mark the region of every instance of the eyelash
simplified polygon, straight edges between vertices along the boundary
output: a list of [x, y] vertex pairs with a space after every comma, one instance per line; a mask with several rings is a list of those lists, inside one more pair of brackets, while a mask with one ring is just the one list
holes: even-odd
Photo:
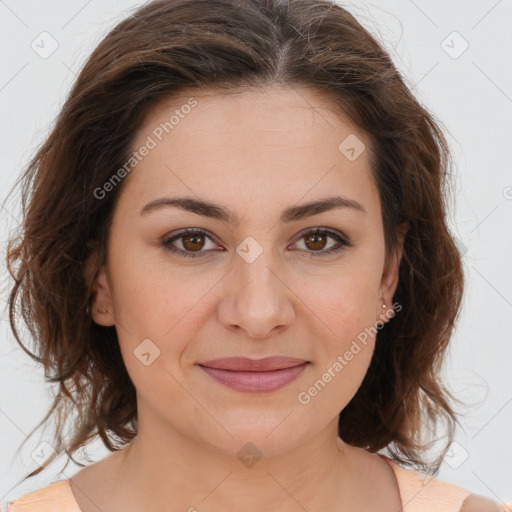
[[[305, 251], [309, 253], [307, 257], [315, 258], [337, 253], [348, 247], [352, 247], [354, 245], [346, 238], [333, 231], [321, 228], [309, 228], [301, 234], [298, 240], [312, 234], [326, 234], [337, 241], [339, 245], [338, 246], [325, 251]], [[188, 251], [184, 251], [174, 247], [170, 244], [184, 236], [190, 234], [201, 234], [213, 241], [206, 231], [200, 228], [186, 228], [170, 238], [164, 238], [160, 244], [165, 250], [189, 258], [203, 257], [200, 254], [208, 251], [199, 251], [195, 253]]]

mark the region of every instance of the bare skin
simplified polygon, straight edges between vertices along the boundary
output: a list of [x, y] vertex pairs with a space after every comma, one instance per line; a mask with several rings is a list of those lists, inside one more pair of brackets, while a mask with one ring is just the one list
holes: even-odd
[[[140, 148], [161, 124], [193, 96], [198, 103], [137, 165], [127, 179], [115, 211], [109, 244], [108, 265], [96, 273], [92, 317], [99, 325], [116, 327], [125, 365], [137, 390], [139, 434], [130, 446], [77, 473], [72, 479], [72, 490], [83, 512], [127, 512], [154, 509], [170, 511], [279, 510], [283, 512], [333, 510], [398, 512], [401, 506], [396, 480], [390, 467], [378, 456], [343, 443], [337, 436], [338, 415], [358, 390], [369, 366], [376, 338], [370, 333], [358, 352], [333, 376], [332, 367], [338, 356], [346, 354], [361, 333], [383, 321], [383, 304], [389, 311], [398, 281], [401, 246], [386, 260], [380, 201], [369, 163], [370, 141], [354, 125], [336, 115], [332, 104], [319, 93], [304, 89], [265, 89], [233, 94], [204, 94], [195, 90], [149, 112], [132, 148]], [[233, 390], [213, 380], [197, 364], [218, 357], [239, 356], [258, 358], [279, 354], [311, 361], [299, 377], [279, 390], [254, 394]], [[165, 196], [184, 196], [210, 201], [228, 208], [240, 218], [233, 224], [174, 207], [166, 207], [141, 215], [140, 210], [151, 201]], [[360, 204], [361, 210], [345, 206], [287, 222], [280, 220], [282, 210], [334, 196], [342, 196]], [[170, 252], [159, 244], [184, 228], [204, 229], [207, 233], [194, 240], [176, 239], [172, 247], [200, 255], [193, 258]], [[324, 245], [302, 234], [308, 228], [324, 228], [351, 241], [340, 252], [327, 252], [339, 243], [324, 232]], [[352, 161], [337, 147], [348, 137], [354, 136], [367, 147]], [[145, 366], [134, 352], [144, 339], [161, 352], [150, 364]], [[235, 251], [250, 236], [263, 251], [249, 263]], [[305, 404], [297, 399], [331, 368], [331, 380]], [[248, 442], [263, 456], [251, 468], [242, 462], [237, 453]]]
[[[339, 470], [333, 469], [332, 474], [315, 476], [315, 482], [305, 482], [307, 486], [317, 485], [316, 489], [311, 489], [313, 499], [304, 500], [298, 484], [283, 474], [274, 480], [275, 474], [253, 476], [251, 470], [245, 470], [238, 460], [227, 466], [221, 486], [213, 485], [207, 493], [198, 484], [191, 486], [190, 478], [198, 478], [198, 468], [193, 472], [172, 470], [154, 480], [154, 471], [147, 477], [143, 468], [131, 470], [123, 466], [124, 453], [118, 452], [78, 472], [71, 480], [73, 494], [82, 512], [110, 512], [143, 510], [157, 501], [164, 511], [195, 511], [243, 510], [243, 506], [255, 511], [254, 500], [257, 496], [256, 490], [266, 485], [269, 494], [260, 506], [260, 510], [278, 510], [283, 507], [287, 510], [303, 510], [302, 506], [309, 512], [325, 510], [362, 512], [366, 510], [378, 510], [384, 512], [401, 512], [401, 503], [397, 484], [394, 474], [387, 464], [377, 456], [362, 449], [352, 447], [339, 441], [339, 446], [344, 445], [343, 463], [345, 467]], [[143, 489], [151, 489], [153, 493], [159, 493], [160, 485], [172, 485], [166, 483], [176, 479], [180, 482], [172, 484], [173, 493], [166, 504], [157, 495], [144, 496]], [[227, 493], [234, 490], [243, 482], [250, 485], [246, 495], [238, 495], [231, 507], [224, 506], [221, 501], [229, 500]], [[345, 470], [350, 469], [350, 473], [345, 476]]]

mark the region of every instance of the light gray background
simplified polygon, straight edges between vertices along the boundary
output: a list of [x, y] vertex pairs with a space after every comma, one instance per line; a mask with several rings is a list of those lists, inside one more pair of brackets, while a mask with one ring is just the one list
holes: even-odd
[[[450, 389], [468, 403], [456, 441], [437, 478], [463, 486], [471, 491], [505, 501], [512, 501], [512, 385], [511, 381], [512, 243], [511, 231], [512, 195], [511, 153], [512, 139], [512, 70], [510, 66], [512, 43], [512, 0], [453, 1], [391, 0], [343, 2], [370, 31], [377, 32], [415, 93], [443, 124], [448, 132], [457, 171], [454, 181], [456, 202], [450, 209], [450, 225], [464, 251], [467, 288], [463, 312], [452, 345], [445, 375]], [[1, 137], [0, 200], [4, 199], [12, 183], [49, 130], [81, 65], [104, 35], [140, 1], [111, 0], [33, 1], [0, 0], [0, 33], [2, 53], [0, 72]], [[0, 326], [0, 383], [0, 500], [12, 499], [61, 478], [69, 478], [80, 468], [71, 462], [64, 473], [59, 473], [65, 459], [59, 459], [39, 476], [18, 484], [27, 472], [35, 467], [31, 454], [43, 441], [51, 441], [48, 436], [35, 434], [15, 459], [16, 449], [49, 407], [52, 387], [44, 383], [44, 375], [14, 341], [4, 309]], [[9, 282], [4, 262], [7, 233], [18, 224], [19, 201], [13, 200], [1, 214], [2, 260], [0, 274], [4, 288]], [[41, 58], [30, 46], [45, 30], [58, 42], [58, 48], [47, 58]], [[109, 453], [98, 441], [89, 453], [95, 461]], [[1, 294], [3, 308], [7, 297], [6, 290]]]

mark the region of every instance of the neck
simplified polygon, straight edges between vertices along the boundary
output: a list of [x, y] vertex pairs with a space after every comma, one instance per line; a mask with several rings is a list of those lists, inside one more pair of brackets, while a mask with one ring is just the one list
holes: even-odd
[[289, 447], [286, 451], [267, 456], [254, 445], [242, 441], [233, 443], [243, 449], [223, 450], [203, 440], [192, 438], [190, 432], [183, 433], [171, 428], [168, 424], [148, 415], [145, 410], [144, 421], [139, 421], [137, 438], [126, 448], [117, 453], [119, 464], [116, 470], [120, 493], [133, 510], [156, 508], [171, 510], [244, 510], [248, 512], [258, 512], [265, 510], [296, 511], [299, 505], [308, 510], [332, 509], [340, 507], [340, 500], [347, 504], [356, 499], [353, 490], [357, 488], [352, 453], [357, 449], [345, 444], [337, 437], [337, 418], [326, 429], [299, 444]]

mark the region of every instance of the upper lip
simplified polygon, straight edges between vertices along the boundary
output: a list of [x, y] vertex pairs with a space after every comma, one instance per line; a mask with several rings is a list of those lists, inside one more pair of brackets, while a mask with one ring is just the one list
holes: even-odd
[[202, 366], [206, 366], [212, 368], [236, 371], [270, 371], [298, 366], [309, 361], [301, 359], [282, 356], [273, 356], [260, 359], [254, 359], [243, 357], [233, 357], [221, 358], [199, 363]]

